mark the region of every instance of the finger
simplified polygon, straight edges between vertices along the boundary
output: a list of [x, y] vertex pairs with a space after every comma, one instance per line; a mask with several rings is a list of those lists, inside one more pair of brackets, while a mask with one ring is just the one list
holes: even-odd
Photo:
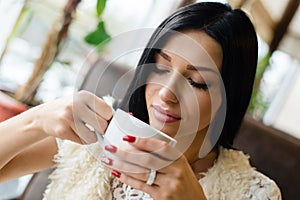
[[75, 127], [75, 131], [77, 135], [78, 135], [81, 140], [83, 140], [83, 143], [87, 143], [88, 144], [93, 143], [97, 141], [97, 137], [95, 133], [92, 131], [86, 126], [85, 126], [84, 122], [80, 121], [82, 122], [76, 122]]
[[101, 99], [95, 95], [89, 92], [85, 91], [80, 91], [76, 97], [74, 99], [75, 104], [81, 104], [83, 100], [84, 101], [88, 107], [98, 115], [106, 120], [110, 120], [113, 114], [113, 111], [111, 107]]
[[71, 141], [81, 144], [83, 144], [82, 140], [80, 138], [72, 128], [68, 126], [64, 126], [64, 128], [62, 129], [56, 127], [54, 131], [55, 131], [57, 135], [56, 137], [63, 139], [71, 140]]
[[138, 149], [149, 152], [156, 155], [161, 158], [169, 161], [178, 159], [182, 154], [183, 153], [179, 152], [176, 148], [170, 146], [167, 142], [159, 140], [155, 138], [150, 138], [136, 137], [135, 141], [128, 143]]
[[107, 156], [106, 157], [105, 155], [101, 157], [101, 162], [110, 168], [118, 171], [122, 171], [128, 173], [134, 174], [138, 177], [142, 177], [140, 178], [146, 177], [149, 170], [143, 167], [129, 163], [125, 161], [119, 159], [111, 155]]
[[133, 148], [127, 149], [121, 149], [121, 147], [117, 148], [113, 151], [112, 151], [108, 148], [107, 147], [112, 145], [106, 145], [105, 147], [105, 151], [112, 153], [112, 155], [118, 159], [123, 160], [129, 163], [143, 167], [149, 168], [157, 170], [167, 166], [173, 162], [168, 160], [162, 159], [156, 155], [148, 152], [141, 151], [137, 149], [131, 149]]
[[70, 137], [68, 137], [68, 139], [76, 143], [80, 144], [84, 144], [81, 138], [72, 130], [71, 135], [70, 133]]
[[[73, 108], [73, 118], [77, 121], [83, 121], [95, 128], [100, 132], [102, 132], [106, 129], [107, 123], [105, 119], [100, 117], [97, 113], [91, 110], [86, 104], [81, 101], [77, 100], [78, 101], [75, 101]], [[104, 126], [104, 128], [101, 128], [101, 126]]]
[[95, 129], [100, 133], [104, 133], [108, 125], [108, 121], [103, 118], [99, 116], [91, 110], [90, 109], [86, 109], [82, 111], [81, 115], [84, 116], [84, 119], [81, 120], [83, 121], [91, 126]]
[[[121, 172], [124, 174], [125, 174], [130, 177], [144, 182], [145, 184], [149, 178], [150, 174], [150, 169], [146, 169], [149, 171], [146, 173], [134, 173], [126, 172], [119, 170]], [[165, 174], [158, 171], [156, 171], [156, 175], [154, 181], [152, 185], [156, 185], [158, 186], [164, 184], [164, 185], [168, 184], [168, 181], [165, 181], [170, 179], [166, 179], [166, 178]]]
[[[94, 104], [91, 105], [89, 103], [89, 107], [94, 111], [100, 116], [106, 120], [110, 120], [112, 118], [113, 114], [113, 109], [105, 102], [101, 99], [95, 96], [94, 100]], [[93, 106], [94, 105], [94, 108]]]
[[[182, 167], [184, 164], [182, 163], [183, 159], [182, 161], [183, 158], [179, 158], [181, 159], [176, 160], [173, 164], [161, 169], [156, 171], [156, 174], [153, 185], [154, 184], [160, 186], [166, 185], [169, 182], [174, 179], [174, 180], [178, 178], [182, 178], [185, 173], [186, 169], [185, 171]], [[151, 169], [147, 169], [143, 168], [143, 172], [142, 170], [141, 173], [137, 173], [134, 171], [126, 171], [121, 169], [123, 168], [118, 168], [120, 169], [116, 169], [116, 170], [125, 174], [135, 179], [141, 180], [142, 181], [147, 182], [148, 178], [149, 178]], [[145, 171], [146, 169], [146, 173]]]
[[160, 169], [160, 173], [164, 174], [168, 174], [168, 175], [173, 177], [176, 178], [182, 178], [182, 173], [183, 175], [186, 171], [186, 169], [190, 168], [190, 166], [185, 156], [181, 156], [181, 157], [172, 163], [172, 165], [169, 165], [165, 167]]

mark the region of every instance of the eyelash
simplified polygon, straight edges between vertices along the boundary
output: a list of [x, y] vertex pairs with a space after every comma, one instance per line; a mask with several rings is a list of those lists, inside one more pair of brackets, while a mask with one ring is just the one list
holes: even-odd
[[[201, 89], [206, 90], [209, 88], [209, 85], [204, 83], [198, 83], [194, 82], [191, 78], [188, 78], [189, 83], [194, 87]], [[158, 74], [163, 74], [169, 72], [169, 70], [165, 70], [159, 69], [159, 68], [155, 66], [154, 70], [153, 71]]]
[[206, 90], [209, 88], [208, 84], [202, 83], [197, 83], [195, 82], [190, 78], [188, 79], [190, 84], [194, 87], [201, 89]]

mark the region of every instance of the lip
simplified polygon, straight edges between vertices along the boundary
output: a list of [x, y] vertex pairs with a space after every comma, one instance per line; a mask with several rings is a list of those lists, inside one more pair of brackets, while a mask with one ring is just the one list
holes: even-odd
[[165, 109], [158, 105], [152, 105], [153, 109], [153, 114], [155, 118], [159, 121], [166, 123], [174, 122], [182, 119], [181, 118], [181, 117], [173, 112], [167, 109]]

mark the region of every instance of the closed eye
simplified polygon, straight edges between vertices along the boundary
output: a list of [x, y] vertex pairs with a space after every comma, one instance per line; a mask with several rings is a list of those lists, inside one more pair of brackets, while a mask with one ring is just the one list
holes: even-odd
[[205, 83], [198, 83], [194, 82], [191, 78], [188, 78], [189, 83], [194, 87], [201, 89], [206, 90], [209, 88], [209, 85]]
[[156, 66], [158, 65], [155, 65], [153, 71], [154, 72], [158, 74], [162, 74], [170, 72], [171, 71], [167, 69], [163, 69]]

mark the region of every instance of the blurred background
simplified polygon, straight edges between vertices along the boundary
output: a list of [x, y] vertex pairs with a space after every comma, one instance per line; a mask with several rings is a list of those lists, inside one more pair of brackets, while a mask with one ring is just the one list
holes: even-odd
[[[65, 95], [71, 94], [80, 89], [85, 89], [95, 92], [99, 95], [111, 94], [112, 90], [106, 90], [118, 78], [112, 78], [107, 73], [107, 77], [111, 82], [103, 81], [104, 89], [97, 93], [101, 89], [95, 86], [95, 77], [104, 72], [103, 66], [112, 61], [115, 69], [110, 72], [115, 76], [121, 77], [122, 74], [135, 68], [141, 52], [130, 53], [117, 60], [116, 57], [125, 46], [129, 49], [135, 47], [137, 43], [141, 45], [145, 44], [151, 34], [141, 34], [127, 38], [126, 42], [121, 43], [117, 42], [118, 35], [138, 29], [153, 29], [168, 15], [183, 6], [200, 1], [186, 0], [76, 0], [0, 0], [0, 122], [40, 103], [46, 102]], [[248, 13], [256, 28], [259, 40], [259, 57], [257, 75], [252, 98], [247, 115], [248, 120], [252, 123], [275, 132], [280, 135], [280, 140], [288, 140], [287, 146], [291, 143], [297, 146], [297, 152], [293, 151], [294, 162], [285, 167], [292, 169], [299, 165], [300, 115], [300, 21], [299, 0], [230, 0], [220, 2], [229, 3], [235, 8], [240, 8]], [[24, 192], [32, 179], [32, 174], [6, 184], [0, 184], [0, 199], [17, 199], [24, 198]], [[293, 194], [286, 193], [283, 184], [279, 186], [284, 189], [287, 199], [292, 199]], [[269, 148], [282, 148], [272, 146]]]

